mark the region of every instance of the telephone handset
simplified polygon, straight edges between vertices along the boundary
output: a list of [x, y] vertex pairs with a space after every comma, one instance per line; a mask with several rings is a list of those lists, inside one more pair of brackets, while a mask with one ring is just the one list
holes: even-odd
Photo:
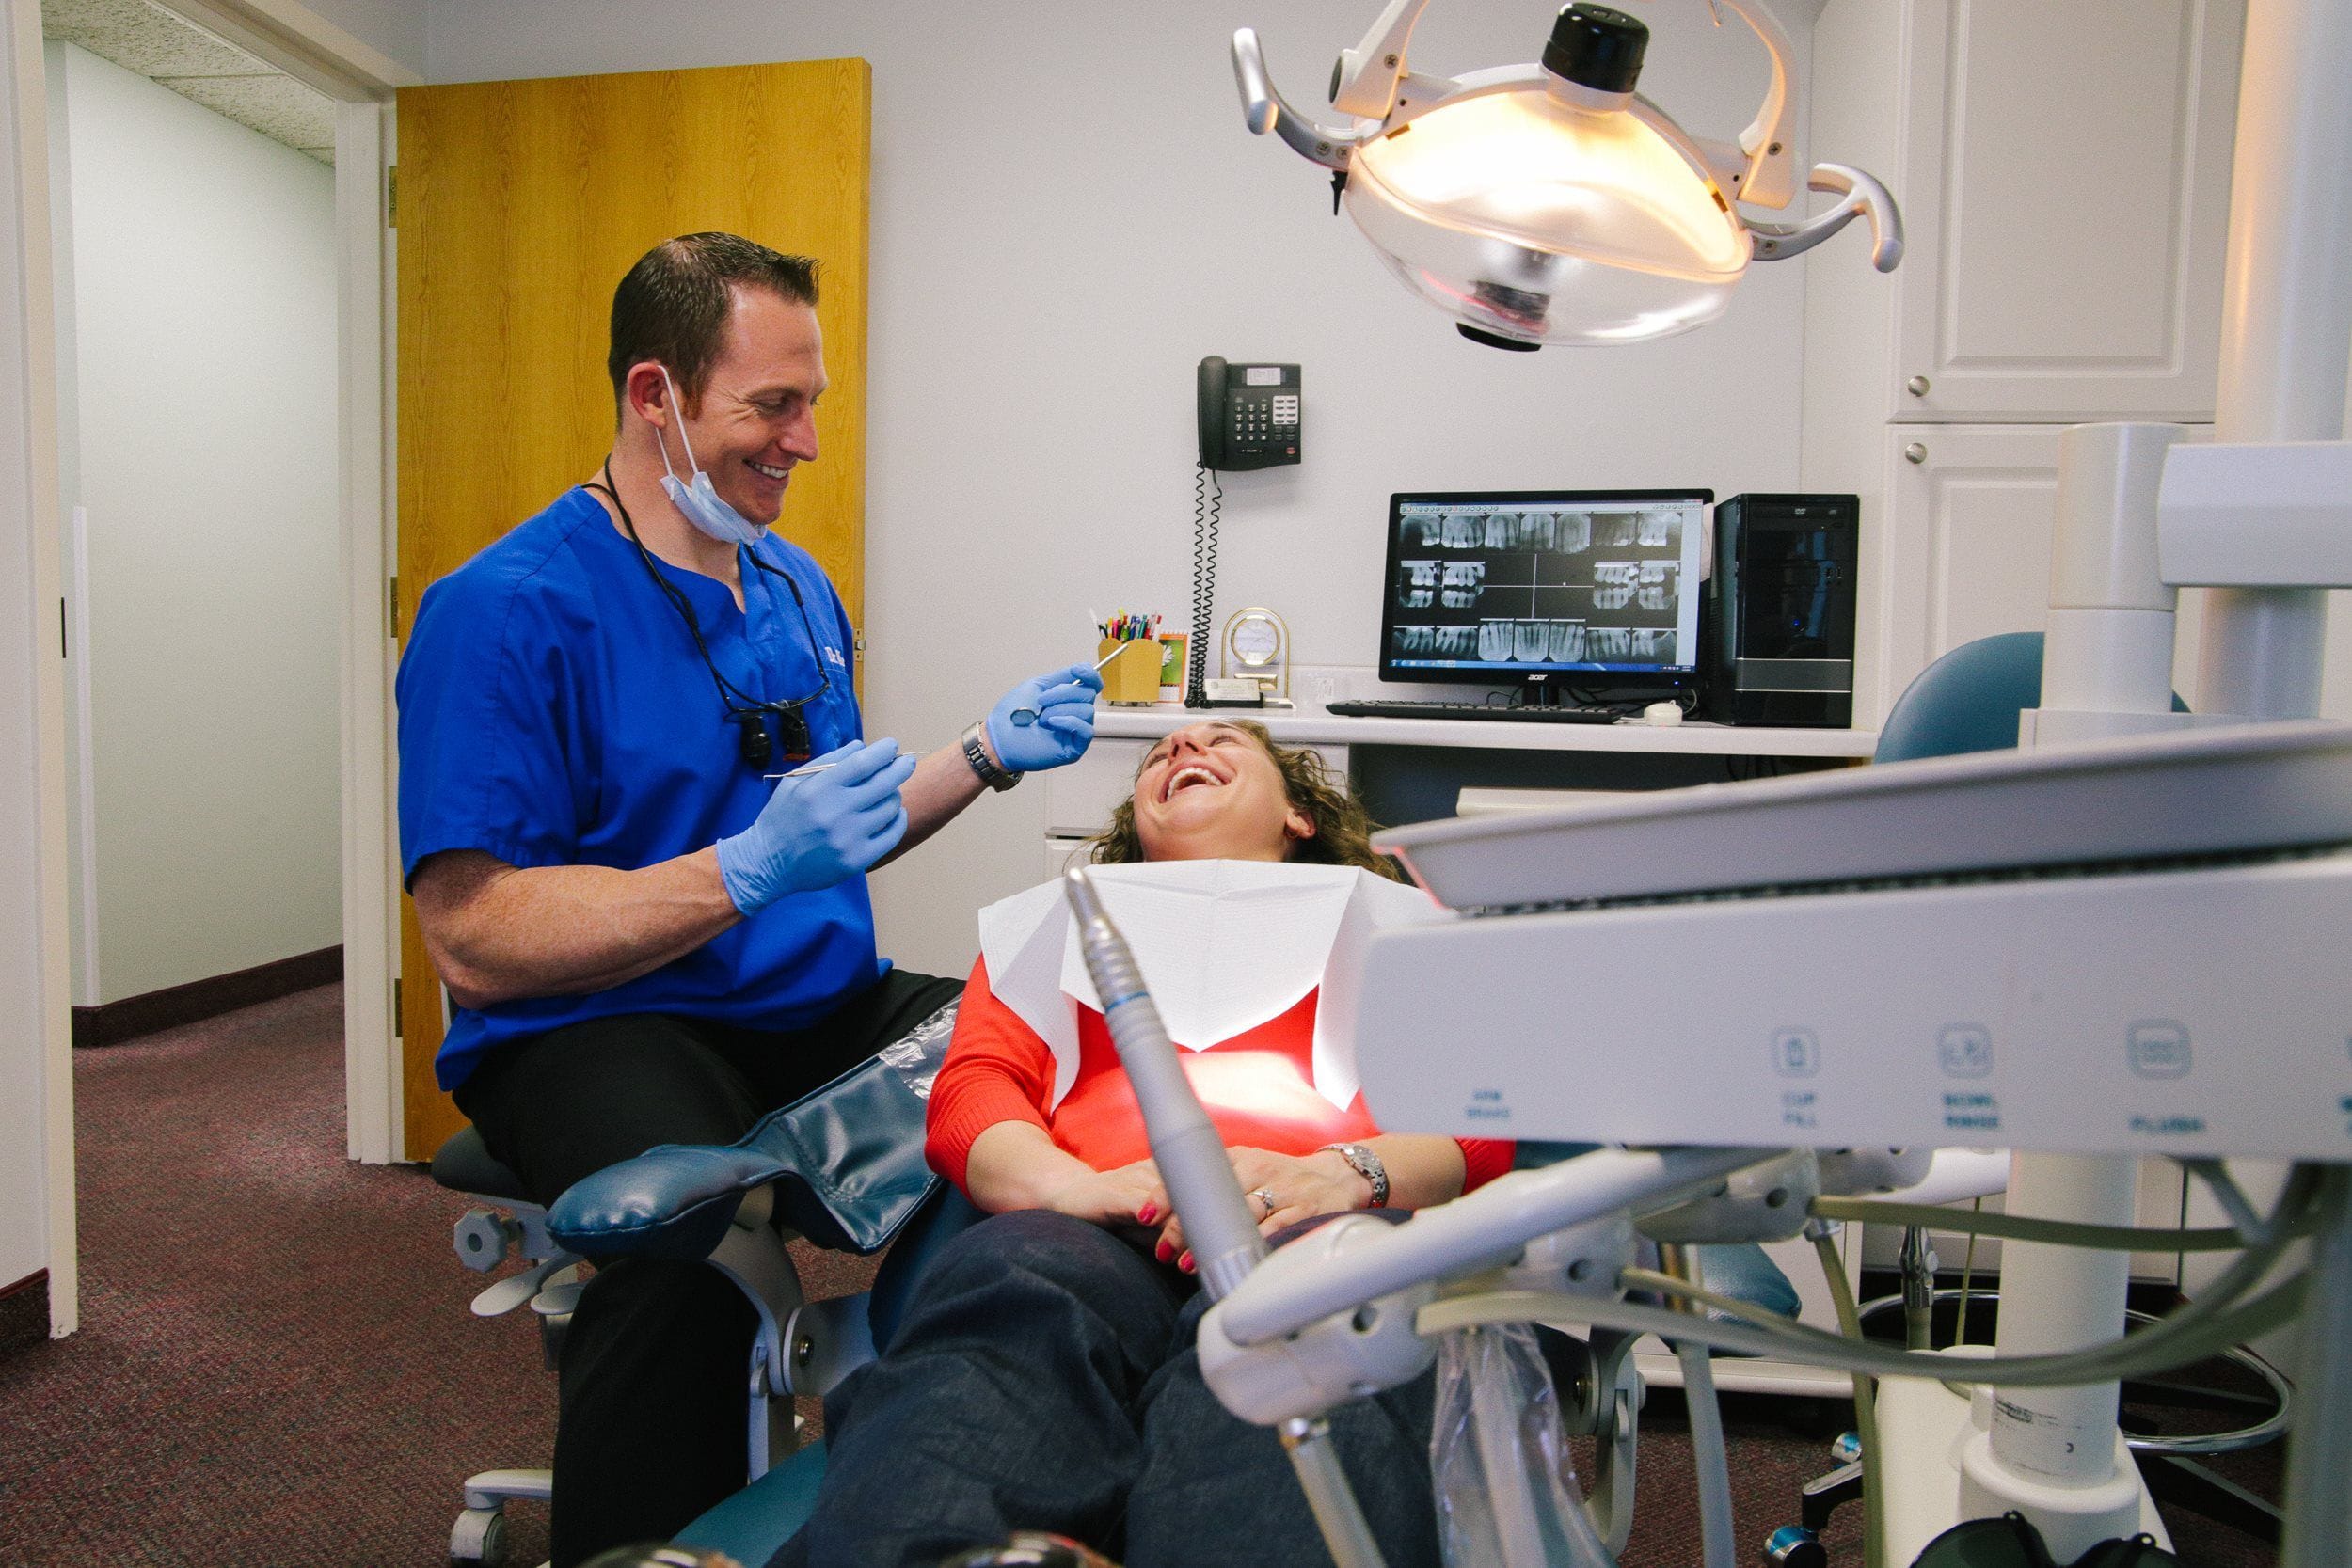
[[1301, 447], [1300, 366], [1294, 364], [1232, 364], [1214, 355], [1200, 361], [1198, 372], [1198, 415], [1200, 467], [1218, 471], [1247, 470], [1299, 463]]

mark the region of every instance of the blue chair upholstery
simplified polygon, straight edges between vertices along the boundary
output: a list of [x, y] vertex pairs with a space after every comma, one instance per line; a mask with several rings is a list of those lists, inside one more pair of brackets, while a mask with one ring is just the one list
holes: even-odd
[[770, 1560], [813, 1512], [826, 1465], [825, 1444], [820, 1439], [803, 1446], [755, 1481], [694, 1519], [675, 1537], [675, 1545], [723, 1553], [746, 1568], [758, 1568]]
[[2039, 703], [2043, 648], [2042, 633], [2024, 632], [1986, 637], [1957, 647], [1935, 660], [1910, 684], [1883, 722], [1873, 761], [1887, 762], [2016, 748], [2019, 713]]
[[[1989, 636], [1956, 647], [1934, 661], [1911, 683], [1883, 722], [1873, 761], [1890, 762], [2016, 748], [2020, 712], [2039, 705], [2045, 638], [2038, 631]], [[2176, 693], [2171, 701], [2175, 712], [2189, 711]]]
[[746, 1194], [772, 1184], [780, 1221], [819, 1247], [866, 1255], [883, 1248], [943, 1185], [923, 1158], [925, 1099], [885, 1052], [765, 1117], [735, 1144], [724, 1147], [664, 1145], [588, 1176], [566, 1190], [549, 1212], [549, 1230], [570, 1250], [591, 1258], [631, 1256], [699, 1261], [707, 1257], [724, 1235]]

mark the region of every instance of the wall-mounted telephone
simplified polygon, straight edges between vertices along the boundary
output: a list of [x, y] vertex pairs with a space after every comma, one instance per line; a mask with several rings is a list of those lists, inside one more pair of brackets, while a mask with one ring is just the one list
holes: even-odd
[[1218, 471], [1247, 470], [1299, 463], [1301, 447], [1300, 366], [1294, 364], [1233, 364], [1214, 356], [1200, 361], [1198, 410], [1200, 467]]

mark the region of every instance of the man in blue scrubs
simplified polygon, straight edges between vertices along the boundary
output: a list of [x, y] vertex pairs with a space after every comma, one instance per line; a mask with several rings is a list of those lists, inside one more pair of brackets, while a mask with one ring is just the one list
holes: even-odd
[[[1083, 664], [1022, 683], [954, 746], [915, 760], [861, 737], [850, 625], [837, 594], [813, 557], [772, 533], [794, 467], [818, 456], [813, 409], [825, 388], [814, 264], [728, 234], [694, 234], [665, 243], [641, 260], [615, 291], [609, 367], [619, 412], [613, 448], [597, 473], [427, 590], [397, 676], [404, 870], [428, 947], [455, 1008], [436, 1070], [496, 1154], [546, 1203], [585, 1174], [664, 1142], [731, 1143], [761, 1116], [845, 1071], [957, 996], [961, 981], [909, 974], [878, 958], [865, 872], [926, 838], [988, 788], [1077, 759], [1089, 744], [1098, 678]], [[743, 1380], [755, 1318], [736, 1289], [707, 1267], [637, 1259], [600, 1270], [583, 1293], [563, 1353], [552, 1529], [558, 1568], [626, 1541], [663, 1538], [744, 1481]]]

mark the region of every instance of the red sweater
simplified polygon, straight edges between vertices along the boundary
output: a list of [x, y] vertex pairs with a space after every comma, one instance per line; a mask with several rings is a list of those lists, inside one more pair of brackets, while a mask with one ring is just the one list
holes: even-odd
[[[1051, 1049], [1014, 1011], [992, 994], [983, 959], [967, 983], [951, 1044], [928, 1101], [927, 1156], [933, 1168], [963, 1190], [970, 1147], [983, 1130], [1001, 1121], [1025, 1121], [1044, 1129], [1058, 1147], [1101, 1171], [1149, 1157], [1148, 1140], [1137, 1104], [1100, 1011], [1078, 1008], [1079, 1068], [1068, 1095], [1048, 1111], [1057, 1068]], [[1284, 1014], [1203, 1051], [1179, 1051], [1186, 1075], [1226, 1144], [1301, 1156], [1332, 1142], [1359, 1140], [1378, 1133], [1359, 1095], [1342, 1110], [1312, 1086], [1311, 1048], [1317, 994], [1311, 991]], [[1515, 1146], [1505, 1141], [1461, 1138], [1467, 1192], [1510, 1168]]]

